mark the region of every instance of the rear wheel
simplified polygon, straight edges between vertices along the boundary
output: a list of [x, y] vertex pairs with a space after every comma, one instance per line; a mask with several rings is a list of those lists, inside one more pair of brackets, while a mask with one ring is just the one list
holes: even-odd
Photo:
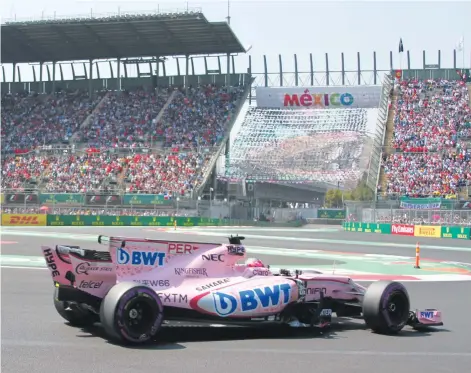
[[58, 291], [55, 287], [53, 298], [54, 305], [57, 311], [61, 317], [68, 321], [71, 326], [79, 327], [83, 327], [90, 326], [99, 321], [99, 317], [88, 310], [83, 308], [78, 305], [74, 303], [61, 301], [57, 300], [57, 295]]
[[152, 288], [131, 282], [124, 282], [113, 286], [104, 298], [101, 305], [100, 312], [100, 319], [103, 326], [108, 335], [113, 339], [119, 342], [138, 344], [147, 343], [153, 341], [160, 329], [163, 321], [163, 306], [159, 297]]
[[406, 289], [401, 283], [388, 281], [378, 281], [371, 284], [366, 291], [363, 301], [363, 317], [367, 326], [377, 333], [386, 334], [393, 334], [397, 333], [404, 328], [409, 318], [410, 304], [408, 293]]

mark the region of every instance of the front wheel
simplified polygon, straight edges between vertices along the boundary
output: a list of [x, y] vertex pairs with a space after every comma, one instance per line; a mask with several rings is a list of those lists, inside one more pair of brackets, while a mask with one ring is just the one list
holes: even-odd
[[56, 310], [62, 318], [69, 322], [70, 325], [76, 327], [85, 327], [90, 326], [99, 321], [99, 317], [86, 309], [81, 308], [79, 305], [73, 303], [61, 301], [57, 300], [57, 295], [58, 291], [56, 286], [54, 293], [53, 298], [54, 305]]
[[367, 289], [363, 301], [363, 317], [367, 326], [375, 332], [382, 334], [393, 334], [397, 333], [404, 328], [409, 318], [410, 306], [409, 296], [407, 290], [401, 283], [388, 281], [378, 281], [372, 283]]
[[162, 301], [153, 289], [147, 286], [137, 284], [133, 282], [122, 282], [112, 287], [102, 301], [100, 309], [100, 320], [105, 330], [110, 337], [118, 342], [141, 344], [151, 342], [157, 334], [162, 325], [163, 319], [163, 308]]

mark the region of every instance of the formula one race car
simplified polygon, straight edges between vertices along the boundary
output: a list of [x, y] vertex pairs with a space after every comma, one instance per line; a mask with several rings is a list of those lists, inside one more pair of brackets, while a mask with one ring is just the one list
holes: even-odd
[[99, 236], [97, 242], [109, 245], [109, 251], [84, 250], [77, 246], [58, 245], [54, 248], [41, 247], [55, 285], [54, 304], [59, 314], [72, 325], [85, 327], [100, 321], [110, 339], [123, 343], [145, 343], [156, 339], [161, 327], [171, 321], [228, 324], [244, 326], [262, 323], [273, 323], [296, 327], [326, 328], [330, 325], [333, 312], [338, 317], [361, 317], [374, 332], [385, 334], [397, 333], [407, 325], [416, 328], [443, 325], [440, 311], [433, 309], [411, 311], [408, 293], [404, 286], [398, 282], [378, 281], [366, 288], [353, 282], [349, 277], [325, 274], [318, 271], [280, 270], [273, 272], [259, 260], [246, 258], [246, 250], [242, 243], [243, 237], [229, 237], [229, 244], [200, 243]]

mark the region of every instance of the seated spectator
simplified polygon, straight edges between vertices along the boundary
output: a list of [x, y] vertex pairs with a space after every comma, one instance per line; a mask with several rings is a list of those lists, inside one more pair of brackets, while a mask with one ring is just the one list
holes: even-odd
[[33, 180], [40, 177], [45, 170], [49, 167], [51, 161], [47, 157], [41, 156], [37, 156], [33, 153], [28, 155], [16, 156], [8, 156], [2, 159], [2, 181], [1, 183], [2, 189], [22, 189], [25, 182]]
[[45, 192], [84, 193], [88, 191], [98, 191], [102, 185], [103, 181], [109, 177], [117, 177], [123, 170], [123, 160], [117, 155], [111, 154], [107, 153], [93, 153], [82, 155], [67, 155], [59, 157], [51, 157], [50, 161], [54, 166], [50, 168], [43, 176], [48, 179], [45, 185]]
[[126, 179], [129, 183], [126, 192], [136, 192], [143, 191], [155, 194], [162, 194], [180, 196], [188, 196], [193, 189], [202, 181], [205, 167], [209, 161], [210, 157], [195, 153], [186, 153], [183, 155], [168, 155], [164, 156], [152, 154], [148, 155], [143, 155], [139, 154], [132, 157], [127, 157], [126, 162]]
[[133, 91], [113, 92], [109, 92], [100, 106], [92, 116], [89, 124], [80, 130], [80, 137], [83, 142], [87, 142], [90, 146], [101, 147], [150, 147], [153, 135], [155, 137], [155, 129], [152, 122], [156, 118], [168, 99], [169, 93], [167, 89], [159, 89], [154, 91], [137, 90]]
[[237, 107], [237, 103], [241, 98], [244, 91], [245, 87], [218, 87], [211, 85], [195, 87], [189, 88], [186, 94], [184, 89], [178, 90], [173, 99], [163, 113], [162, 117], [157, 124], [157, 135], [163, 138], [165, 147], [179, 147], [184, 148], [207, 147], [216, 146], [224, 138], [227, 122], [232, 118], [236, 111]]
[[388, 177], [388, 182], [387, 187], [388, 193], [396, 193], [400, 195], [421, 196], [427, 196], [435, 194], [444, 195], [457, 193], [459, 187], [465, 185], [466, 180], [471, 180], [471, 151], [462, 150], [458, 154], [451, 149], [449, 153], [442, 155], [438, 153], [413, 154], [409, 153], [396, 153], [390, 156], [383, 164], [385, 173]]
[[[212, 153], [200, 154], [198, 147], [209, 147], [219, 145], [225, 134], [227, 124], [236, 112], [238, 102], [244, 91], [244, 87], [219, 87], [209, 85], [185, 90], [160, 89], [147, 91], [140, 89], [122, 92], [102, 92], [90, 100], [87, 92], [77, 91], [72, 93], [62, 92], [55, 95], [21, 94], [2, 96], [2, 150], [19, 156], [4, 158], [2, 164], [2, 187], [20, 188], [30, 179], [39, 178], [38, 187], [47, 192], [63, 192], [78, 193], [102, 190], [110, 179], [119, 179], [121, 183], [128, 177], [128, 190], [186, 196], [202, 181], [203, 175]], [[126, 157], [106, 152], [110, 148], [150, 148], [161, 140], [164, 147], [171, 147], [173, 155], [156, 155], [155, 145], [151, 153]], [[71, 138], [78, 151], [68, 154], [51, 156], [52, 152], [43, 154], [44, 145], [60, 142]], [[83, 141], [90, 147], [86, 155], [80, 149]]]
[[400, 87], [400, 94], [396, 103], [394, 143], [394, 147], [403, 151], [410, 152], [439, 151], [447, 148], [456, 146], [457, 133], [465, 123], [465, 119], [469, 120], [471, 113], [469, 107], [469, 97], [467, 88], [462, 82], [441, 80], [437, 81], [428, 80], [426, 81], [404, 81]]
[[471, 113], [468, 89], [463, 81], [449, 81], [441, 79], [424, 81], [410, 80], [403, 81], [399, 87], [399, 95], [395, 107], [393, 148], [402, 153], [393, 154], [382, 161], [387, 179], [387, 194], [395, 193], [422, 196], [455, 194], [464, 186], [471, 181], [471, 149], [466, 141], [471, 135]]
[[86, 91], [78, 91], [73, 93], [59, 92], [54, 95], [41, 94], [6, 96], [2, 99], [2, 150], [7, 151], [15, 151], [15, 149], [25, 149], [30, 150], [37, 146], [60, 142], [69, 139], [78, 130], [80, 126], [100, 101], [104, 93], [98, 93], [91, 100]]

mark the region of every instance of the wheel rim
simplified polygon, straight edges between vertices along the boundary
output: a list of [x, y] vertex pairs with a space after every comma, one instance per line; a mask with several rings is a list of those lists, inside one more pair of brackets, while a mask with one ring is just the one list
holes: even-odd
[[405, 295], [400, 292], [394, 292], [389, 298], [386, 309], [391, 320], [394, 324], [398, 324], [402, 322], [408, 316], [409, 312], [408, 305], [408, 301]]
[[124, 322], [127, 328], [131, 333], [139, 335], [149, 333], [154, 323], [156, 312], [155, 307], [146, 299], [137, 299], [130, 302], [126, 308], [124, 316]]

